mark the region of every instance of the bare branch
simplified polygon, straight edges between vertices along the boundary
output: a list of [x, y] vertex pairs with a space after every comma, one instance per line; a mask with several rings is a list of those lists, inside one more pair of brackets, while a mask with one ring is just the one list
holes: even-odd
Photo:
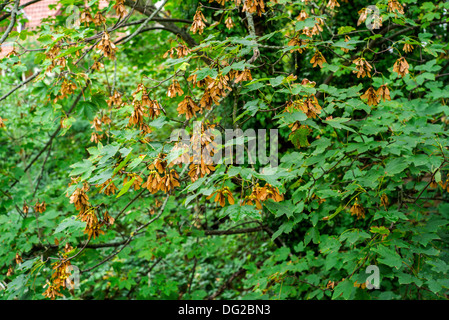
[[1, 97], [0, 96], [0, 101], [4, 100], [5, 99], [10, 95], [20, 88], [28, 83], [38, 76], [41, 72], [42, 71], [38, 71], [28, 78], [26, 80], [15, 87], [7, 93]]
[[11, 21], [2, 37], [0, 39], [0, 47], [6, 39], [8, 37], [14, 26], [16, 21], [16, 15], [18, 11], [18, 8], [20, 0], [16, 0], [13, 8], [11, 12]]

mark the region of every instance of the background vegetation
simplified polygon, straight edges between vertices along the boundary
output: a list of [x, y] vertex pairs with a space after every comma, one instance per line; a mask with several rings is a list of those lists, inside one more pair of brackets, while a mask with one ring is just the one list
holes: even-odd
[[[448, 1], [387, 0], [265, 1], [261, 0], [171, 1], [117, 0], [100, 7], [98, 1], [60, 0], [57, 15], [47, 17], [36, 30], [14, 28], [24, 19], [19, 1], [0, 0], [0, 43], [14, 45], [14, 51], [0, 60], [0, 273], [1, 299], [448, 299], [449, 287], [448, 118], [449, 114]], [[264, 164], [223, 164], [197, 166], [180, 163], [180, 145], [169, 139], [175, 129], [184, 128], [193, 134], [193, 121], [203, 121], [203, 129], [279, 129], [279, 165], [276, 169]], [[369, 264], [379, 267], [380, 290], [369, 290], [365, 284]], [[80, 288], [71, 288], [66, 280], [70, 275], [70, 265], [80, 271]], [[213, 143], [204, 136], [191, 138], [206, 148]]]

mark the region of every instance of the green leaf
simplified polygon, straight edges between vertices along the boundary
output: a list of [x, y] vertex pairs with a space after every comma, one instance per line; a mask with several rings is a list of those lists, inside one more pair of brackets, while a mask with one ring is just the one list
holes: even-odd
[[330, 253], [338, 252], [338, 251], [341, 246], [341, 244], [335, 236], [321, 236], [321, 241], [319, 245], [319, 250], [321, 254], [325, 254], [326, 255]]
[[341, 282], [334, 288], [332, 298], [333, 300], [342, 298], [345, 300], [349, 300], [351, 296], [356, 289], [354, 286], [353, 281], [347, 279]]
[[140, 156], [136, 158], [132, 161], [131, 162], [128, 166], [129, 171], [130, 170], [133, 170], [135, 168], [142, 162], [145, 157], [145, 155], [140, 155]]
[[342, 123], [347, 122], [352, 119], [348, 118], [334, 118], [330, 120], [324, 120], [323, 122], [328, 124], [334, 128], [339, 129], [345, 129], [347, 130], [356, 133], [354, 132], [356, 131]]
[[373, 226], [370, 228], [370, 232], [379, 234], [384, 235], [388, 235], [390, 234], [390, 230], [383, 226], [377, 227], [378, 226]]
[[295, 31], [299, 31], [302, 30], [307, 27], [308, 28], [312, 28], [315, 26], [316, 22], [315, 18], [313, 16], [312, 18], [308, 18], [303, 21], [300, 21], [296, 22], [295, 27]]
[[252, 219], [261, 220], [261, 215], [259, 210], [253, 206], [249, 205], [244, 205], [242, 206], [238, 204], [234, 204], [227, 207], [226, 212], [233, 221], [239, 221], [247, 217]]
[[85, 222], [80, 221], [75, 218], [75, 216], [71, 216], [63, 220], [56, 228], [54, 232], [54, 234], [56, 234], [61, 232], [67, 229], [68, 232], [73, 232], [81, 230], [85, 228], [86, 224]]
[[407, 216], [403, 213], [399, 211], [395, 210], [389, 210], [387, 211], [376, 211], [375, 215], [373, 219], [373, 220], [377, 220], [383, 218], [384, 218], [389, 221], [395, 223], [401, 219], [402, 220], [408, 220]]
[[128, 153], [128, 154], [124, 160], [120, 162], [120, 163], [115, 169], [114, 167], [113, 173], [114, 175], [118, 172], [124, 167], [125, 167], [127, 163], [128, 163], [130, 159], [132, 154], [130, 153]]
[[275, 78], [270, 78], [269, 83], [270, 81], [271, 86], [274, 87], [279, 86], [283, 81], [285, 77], [283, 76], [279, 76]]
[[85, 159], [81, 162], [79, 162], [69, 166], [73, 169], [69, 175], [72, 176], [76, 176], [82, 174], [82, 179], [85, 179], [89, 177], [92, 172], [95, 168], [91, 161]]
[[287, 112], [280, 114], [274, 117], [274, 119], [280, 119], [282, 124], [282, 126], [293, 123], [297, 121], [303, 121], [307, 120], [307, 116], [304, 112], [300, 111], [296, 111], [292, 113]]
[[408, 163], [402, 158], [395, 158], [397, 159], [390, 160], [386, 165], [385, 169], [387, 176], [393, 176], [400, 173], [405, 170], [408, 166]]
[[133, 184], [136, 178], [134, 175], [131, 180], [127, 181], [123, 187], [122, 187], [120, 191], [116, 197], [117, 198], [118, 198], [128, 191], [129, 189]]
[[351, 32], [352, 31], [357, 30], [354, 27], [350, 26], [342, 26], [344, 27], [339, 27], [338, 32], [339, 35]]
[[113, 170], [110, 168], [106, 168], [106, 169], [98, 173], [94, 176], [88, 180], [89, 183], [102, 184], [108, 180], [111, 179], [114, 174]]
[[120, 148], [120, 146], [118, 145], [114, 145], [110, 144], [112, 145], [107, 145], [102, 148], [101, 149], [100, 155], [102, 155], [100, 160], [99, 163], [99, 164], [103, 164], [104, 163], [115, 155]]
[[315, 227], [311, 227], [306, 233], [304, 237], [304, 244], [307, 245], [312, 239], [314, 244], [319, 244], [320, 240], [320, 235], [318, 229]]
[[393, 250], [386, 247], [386, 246], [381, 245], [377, 246], [379, 247], [372, 249], [379, 254], [378, 262], [394, 268], [399, 269], [402, 267], [402, 260], [400, 256]]
[[167, 124], [166, 117], [164, 116], [159, 116], [159, 117], [148, 124], [150, 127], [154, 127], [155, 128], [160, 129], [165, 126], [166, 122]]
[[215, 79], [219, 73], [215, 70], [207, 67], [205, 68], [200, 69], [193, 74], [196, 74], [197, 76], [196, 81], [200, 81], [207, 77], [208, 76]]
[[372, 238], [369, 234], [362, 230], [358, 229], [353, 229], [355, 230], [346, 231], [340, 235], [340, 241], [346, 241], [350, 243], [352, 245], [359, 241], [363, 241], [364, 240]]
[[292, 142], [296, 148], [300, 149], [301, 148], [308, 147], [310, 144], [307, 138], [310, 133], [309, 129], [305, 127], [301, 127], [293, 132], [289, 135], [288, 140]]

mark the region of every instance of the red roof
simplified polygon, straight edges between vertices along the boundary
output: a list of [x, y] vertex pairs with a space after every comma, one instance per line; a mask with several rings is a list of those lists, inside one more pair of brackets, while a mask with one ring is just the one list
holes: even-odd
[[[25, 17], [29, 20], [25, 26], [28, 29], [32, 29], [40, 25], [42, 19], [52, 16], [56, 15], [58, 9], [50, 9], [48, 5], [52, 5], [57, 4], [58, 0], [42, 0], [38, 2], [30, 5], [24, 8], [25, 13]], [[21, 0], [20, 4], [22, 5], [27, 3], [32, 0]]]

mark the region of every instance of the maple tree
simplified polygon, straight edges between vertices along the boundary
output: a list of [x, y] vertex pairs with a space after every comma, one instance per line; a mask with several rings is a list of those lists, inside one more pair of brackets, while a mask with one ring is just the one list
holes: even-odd
[[[0, 0], [0, 45], [12, 47], [0, 60], [0, 290], [1, 299], [449, 299], [449, 133], [449, 42], [447, 30], [449, 3], [445, 1], [383, 0], [370, 2], [355, 0], [186, 0], [58, 1], [58, 14], [48, 16], [36, 29], [16, 28], [27, 19], [22, 9], [39, 1]], [[380, 288], [373, 291], [367, 283], [367, 266], [379, 267]], [[246, 134], [229, 141], [218, 140], [229, 129]], [[250, 130], [258, 133], [258, 153], [252, 153]], [[72, 281], [73, 271], [79, 274], [79, 284]], [[267, 133], [278, 132], [274, 141]], [[221, 161], [212, 161], [225, 153]]]

